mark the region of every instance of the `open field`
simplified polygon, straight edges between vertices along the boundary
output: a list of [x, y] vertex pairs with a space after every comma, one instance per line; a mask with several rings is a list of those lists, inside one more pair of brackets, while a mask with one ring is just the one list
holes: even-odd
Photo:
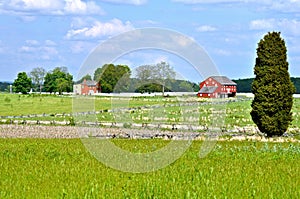
[[[63, 198], [298, 198], [300, 194], [300, 144], [292, 143], [231, 142], [219, 142], [211, 153], [203, 159], [198, 158], [199, 149], [201, 145], [200, 141], [194, 142], [189, 150], [176, 162], [165, 168], [151, 173], [137, 174], [120, 172], [107, 167], [93, 158], [86, 150], [79, 139], [0, 139], [0, 198], [7, 198]], [[124, 149], [134, 152], [149, 152], [164, 146], [169, 142], [160, 140], [113, 140], [114, 143]]]
[[[0, 129], [0, 139], [0, 198], [147, 198], [298, 198], [300, 194], [300, 143], [290, 138], [277, 138], [259, 141], [259, 137], [254, 138], [246, 137], [246, 141], [236, 141], [230, 134], [221, 136], [219, 140], [232, 140], [230, 141], [218, 141], [211, 152], [203, 158], [199, 158], [199, 151], [203, 142], [196, 139], [182, 157], [167, 167], [153, 172], [136, 174], [117, 171], [108, 167], [95, 159], [84, 146], [76, 133], [77, 127], [58, 126], [2, 125]], [[156, 124], [166, 123], [170, 124], [195, 123], [200, 126], [208, 125], [217, 118], [217, 114], [226, 113], [222, 125], [226, 128], [245, 127], [254, 125], [249, 114], [251, 102], [248, 98], [215, 103], [190, 97], [182, 98], [163, 98], [159, 97], [141, 98], [122, 98], [114, 99], [106, 97], [97, 97], [94, 102], [83, 107], [83, 111], [92, 107], [101, 112], [94, 114], [81, 115], [80, 120], [96, 120], [100, 122], [125, 121], [126, 125], [132, 122], [139, 124], [143, 123]], [[13, 120], [45, 120], [66, 121], [73, 116], [66, 115], [62, 113], [72, 113], [72, 98], [56, 96], [32, 96], [6, 95], [0, 94], [0, 116], [23, 116]], [[143, 153], [155, 151], [167, 145], [170, 141], [159, 138], [153, 139], [110, 139], [114, 144], [125, 150], [137, 153]], [[295, 99], [293, 110], [294, 120], [291, 127], [299, 129], [300, 99]], [[107, 134], [109, 139], [113, 135], [120, 133], [122, 129], [132, 127], [123, 125], [125, 127], [103, 129]], [[181, 132], [162, 130], [163, 135], [174, 135]], [[27, 118], [27, 114], [43, 114], [47, 116]], [[142, 132], [147, 133], [147, 129], [143, 128]]]
[[[196, 97], [170, 97], [166, 98], [158, 97], [134, 97], [130, 98], [122, 97], [115, 98], [109, 97], [97, 97], [92, 99], [86, 98], [75, 99], [75, 112], [85, 112], [89, 111], [93, 112], [91, 115], [87, 114], [75, 117], [76, 121], [91, 122], [89, 121], [110, 125], [115, 122], [126, 128], [132, 128], [134, 125], [141, 126], [145, 124], [154, 126], [171, 125], [193, 125], [200, 128], [205, 130], [207, 126], [213, 125], [214, 121], [218, 121], [218, 127], [229, 131], [245, 131], [242, 129], [248, 129], [254, 133], [257, 131], [250, 115], [251, 107], [251, 98], [240, 98], [218, 101], [222, 103], [219, 105], [217, 100], [200, 99]], [[2, 122], [8, 123], [12, 120], [17, 121], [29, 120], [35, 124], [42, 121], [50, 123], [57, 122], [62, 122], [62, 124], [68, 124], [74, 117], [72, 114], [72, 97], [67, 96], [19, 95], [0, 94], [0, 116], [3, 116]], [[294, 119], [291, 126], [290, 131], [297, 132], [300, 126], [300, 98], [295, 98], [293, 109]], [[8, 119], [4, 116], [15, 116]]]
[[[72, 105], [72, 96], [43, 95], [35, 94], [28, 95], [8, 94], [0, 94], [0, 116], [18, 116], [22, 115], [25, 116], [31, 114], [52, 114], [71, 113], [73, 112]], [[147, 99], [143, 98], [130, 98], [130, 102], [127, 98], [118, 98], [114, 99], [110, 97], [95, 97], [95, 110], [104, 110], [111, 109], [113, 104], [114, 107], [122, 107], [125, 105], [131, 107], [137, 107], [146, 105], [150, 105], [168, 103], [174, 102], [160, 97], [151, 97]]]

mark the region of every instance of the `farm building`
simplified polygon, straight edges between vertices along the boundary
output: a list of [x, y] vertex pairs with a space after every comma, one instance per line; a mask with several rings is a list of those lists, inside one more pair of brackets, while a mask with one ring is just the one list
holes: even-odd
[[76, 95], [91, 95], [95, 93], [99, 93], [101, 92], [101, 88], [98, 82], [89, 80], [85, 80], [80, 84], [76, 84], [73, 86], [73, 90]]
[[200, 89], [198, 93], [198, 97], [209, 98], [221, 98], [234, 97], [236, 96], [237, 84], [225, 76], [212, 76], [200, 83]]

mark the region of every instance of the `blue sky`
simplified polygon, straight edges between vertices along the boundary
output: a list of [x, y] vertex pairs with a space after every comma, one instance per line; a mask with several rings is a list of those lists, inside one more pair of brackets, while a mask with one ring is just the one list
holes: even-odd
[[[129, 0], [88, 0], [0, 0], [0, 65], [1, 69], [0, 81], [13, 81], [16, 77], [18, 72], [24, 71], [29, 72], [35, 67], [39, 66], [49, 70], [59, 66], [67, 66], [70, 72], [76, 78], [81, 66], [91, 51], [98, 45], [110, 38], [127, 31], [149, 27], [164, 28], [180, 32], [194, 40], [203, 47], [216, 65], [220, 73], [234, 79], [241, 78], [253, 77], [253, 68], [256, 55], [257, 42], [269, 31], [280, 31], [287, 44], [291, 76], [300, 76], [300, 0], [262, 0], [258, 1], [250, 0]], [[147, 50], [138, 52], [136, 56], [125, 55], [115, 62], [127, 64], [133, 68], [139, 65], [157, 61], [167, 61], [178, 71], [189, 80], [197, 82], [201, 81], [203, 77], [199, 77], [185, 67], [191, 67], [179, 58], [165, 52]]]

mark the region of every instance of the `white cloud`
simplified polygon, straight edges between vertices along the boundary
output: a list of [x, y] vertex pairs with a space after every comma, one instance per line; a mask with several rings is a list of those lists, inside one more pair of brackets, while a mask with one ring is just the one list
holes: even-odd
[[261, 11], [268, 10], [273, 10], [281, 12], [299, 12], [300, 6], [300, 1], [298, 0], [259, 0], [261, 1], [253, 0], [171, 0], [174, 2], [188, 4], [239, 4], [247, 4], [253, 6], [255, 10], [263, 10]]
[[[22, 21], [27, 22], [31, 22], [35, 20], [37, 18], [34, 16], [28, 16], [24, 15], [22, 16], [21, 17]], [[0, 10], [0, 12], [1, 12], [1, 11]]]
[[102, 0], [100, 1], [112, 3], [125, 4], [140, 5], [146, 4], [147, 2], [147, 0]]
[[92, 17], [88, 16], [82, 17], [82, 16], [80, 17], [72, 17], [71, 28], [76, 29], [91, 25], [91, 24], [95, 23], [96, 19]]
[[229, 50], [220, 49], [216, 49], [214, 50], [215, 54], [223, 56], [228, 56], [232, 55], [232, 52], [228, 51]]
[[54, 56], [58, 55], [58, 52], [56, 48], [54, 47], [41, 47], [40, 50], [42, 51], [41, 55], [42, 59], [47, 60], [49, 60]]
[[[0, 11], [4, 13], [8, 13], [16, 15], [26, 16], [30, 13], [32, 15], [39, 14], [39, 13], [55, 15], [76, 14], [82, 14], [86, 15], [95, 14], [105, 14], [101, 7], [97, 5], [95, 1], [73, 0], [4, 0], [0, 6]], [[32, 17], [29, 19], [32, 20]]]
[[254, 20], [250, 22], [250, 29], [253, 30], [258, 30], [273, 29], [275, 27], [276, 23], [275, 19], [260, 19], [258, 20]]
[[39, 59], [48, 60], [52, 59], [53, 57], [58, 55], [58, 51], [57, 50], [54, 46], [50, 46], [48, 45], [50, 40], [46, 40], [45, 42], [46, 46], [40, 45], [40, 42], [39, 42], [35, 40], [27, 40], [25, 41], [26, 45], [24, 45], [19, 48], [19, 52], [22, 53], [33, 56], [34, 57]]
[[296, 36], [300, 36], [300, 21], [294, 19], [292, 20], [284, 19], [279, 21], [277, 26], [282, 29], [285, 33], [286, 34], [290, 34]]
[[40, 1], [34, 0], [12, 0], [10, 1], [6, 1], [4, 4], [6, 3], [7, 6], [12, 9], [19, 10], [46, 10], [51, 11], [60, 9], [63, 5], [64, 2], [61, 0], [50, 0], [52, 1], [46, 0], [38, 0]]
[[254, 20], [250, 22], [250, 29], [253, 30], [261, 30], [274, 31], [278, 31], [282, 32], [287, 35], [296, 36], [300, 36], [300, 21], [299, 21], [295, 19], [282, 19], [278, 20], [274, 19], [262, 19], [258, 20]]
[[46, 46], [56, 46], [57, 45], [54, 41], [50, 40], [46, 40], [45, 43]]
[[20, 47], [19, 51], [25, 53], [29, 53], [37, 51], [36, 50], [36, 48], [34, 47], [27, 46], [24, 46]]
[[79, 53], [88, 53], [93, 49], [95, 48], [95, 43], [91, 42], [83, 41], [75, 41], [73, 42], [72, 43], [70, 48], [71, 50], [71, 52], [76, 54]]
[[205, 25], [198, 27], [196, 30], [199, 32], [212, 32], [217, 30], [217, 28], [212, 26], [206, 25]]
[[195, 42], [194, 38], [186, 36], [180, 35], [171, 35], [171, 37], [174, 43], [183, 47], [185, 47], [189, 46]]
[[124, 23], [121, 20], [117, 19], [113, 19], [112, 21], [106, 22], [95, 21], [92, 26], [88, 27], [84, 27], [79, 29], [75, 29], [69, 30], [66, 36], [66, 38], [70, 39], [76, 37], [82, 37], [93, 38], [105, 36], [111, 36], [122, 33], [123, 32], [129, 31], [134, 29], [133, 25], [128, 21]]
[[39, 45], [39, 42], [36, 40], [27, 40], [25, 41], [26, 43], [27, 44], [32, 46]]
[[91, 1], [86, 2], [79, 0], [65, 0], [66, 2], [64, 9], [67, 13], [78, 14], [88, 14], [86, 13], [93, 14], [101, 14], [105, 13], [103, 11], [95, 2]]
[[282, 12], [299, 12], [300, 6], [300, 1], [298, 0], [279, 0], [275, 1], [271, 1], [267, 3], [267, 6], [270, 6], [265, 8], [266, 9], [271, 9]]
[[221, 3], [234, 3], [245, 2], [245, 0], [173, 0], [171, 1], [176, 2], [188, 4], [206, 4]]

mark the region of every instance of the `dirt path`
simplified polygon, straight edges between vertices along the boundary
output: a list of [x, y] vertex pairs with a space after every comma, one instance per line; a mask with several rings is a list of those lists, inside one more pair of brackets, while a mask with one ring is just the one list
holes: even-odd
[[0, 125], [0, 138], [46, 138], [44, 139], [52, 138], [62, 138], [66, 139], [77, 138], [92, 137], [96, 137], [104, 139], [115, 138], [138, 139], [152, 139], [156, 138], [178, 140], [183, 139], [206, 140], [208, 135], [210, 139], [217, 139], [220, 141], [231, 141], [235, 140], [242, 141], [248, 140], [249, 141], [276, 142], [300, 142], [300, 140], [295, 139], [291, 137], [266, 138], [262, 136], [256, 135], [249, 136], [249, 135], [226, 134], [211, 136], [206, 133], [190, 132], [164, 131], [157, 130], [139, 129], [110, 128], [94, 128], [82, 127], [60, 126], [39, 126], [35, 125], [31, 126], [27, 125]]

